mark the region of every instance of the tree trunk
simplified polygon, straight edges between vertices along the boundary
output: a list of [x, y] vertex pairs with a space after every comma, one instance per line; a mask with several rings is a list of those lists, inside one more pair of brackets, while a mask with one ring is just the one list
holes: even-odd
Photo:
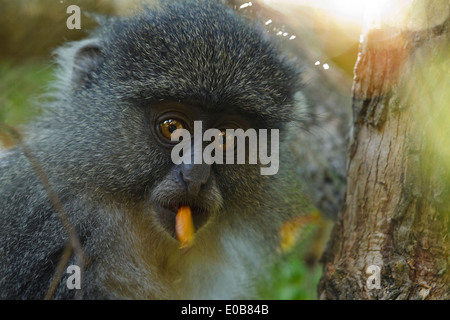
[[412, 1], [411, 7], [407, 8], [403, 26], [385, 27], [367, 32], [361, 42], [358, 60], [354, 69], [353, 98], [353, 127], [348, 155], [346, 196], [323, 258], [324, 270], [318, 289], [319, 299], [450, 299], [450, 64], [450, 5], [448, 1]]

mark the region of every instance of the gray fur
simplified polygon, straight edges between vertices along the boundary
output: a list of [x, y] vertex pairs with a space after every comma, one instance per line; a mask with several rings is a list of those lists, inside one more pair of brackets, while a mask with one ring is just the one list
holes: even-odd
[[[157, 146], [146, 122], [146, 110], [153, 104], [166, 99], [196, 102], [212, 114], [219, 112], [240, 112], [247, 115], [261, 128], [287, 130], [286, 122], [295, 119], [294, 93], [298, 90], [298, 72], [280, 54], [276, 46], [268, 40], [259, 27], [245, 21], [232, 10], [207, 1], [173, 3], [159, 9], [146, 9], [137, 16], [108, 20], [86, 40], [68, 44], [57, 51], [59, 70], [53, 93], [53, 100], [42, 117], [31, 126], [25, 141], [49, 178], [81, 240], [85, 254], [89, 259], [83, 279], [84, 298], [113, 298], [161, 299], [168, 298], [233, 298], [252, 297], [252, 281], [271, 258], [278, 244], [278, 229], [283, 222], [304, 210], [299, 188], [294, 187], [295, 178], [290, 168], [292, 161], [282, 148], [281, 170], [276, 176], [261, 176], [259, 167], [247, 165], [227, 165], [215, 167], [212, 191], [204, 196], [221, 203], [210, 220], [198, 233], [195, 245], [187, 252], [180, 250], [177, 242], [158, 225], [148, 203], [155, 198], [172, 197], [169, 176], [172, 165], [169, 151]], [[68, 237], [43, 187], [21, 149], [17, 148], [0, 156], [0, 297], [6, 299], [43, 299]], [[74, 297], [74, 290], [67, 290], [65, 274], [53, 298], [70, 299]]]

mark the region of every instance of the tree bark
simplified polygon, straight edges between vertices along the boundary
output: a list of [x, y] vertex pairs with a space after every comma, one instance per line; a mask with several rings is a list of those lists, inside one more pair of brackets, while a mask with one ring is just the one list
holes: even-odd
[[427, 1], [419, 18], [411, 12], [405, 23], [406, 27], [385, 27], [367, 32], [361, 43], [358, 59], [354, 71], [353, 96], [353, 128], [348, 152], [347, 185], [346, 196], [323, 258], [324, 270], [318, 289], [319, 299], [450, 299], [450, 92], [450, 4], [446, 1]]

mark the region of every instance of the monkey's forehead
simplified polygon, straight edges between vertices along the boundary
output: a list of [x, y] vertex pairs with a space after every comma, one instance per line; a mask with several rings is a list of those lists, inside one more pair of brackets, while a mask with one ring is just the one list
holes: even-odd
[[101, 32], [105, 34], [104, 49], [107, 74], [111, 82], [117, 81], [121, 88], [127, 88], [126, 93], [151, 91], [150, 95], [159, 99], [167, 98], [201, 100], [206, 105], [215, 106], [219, 104], [237, 104], [243, 107], [259, 105], [262, 110], [283, 114], [281, 106], [291, 104], [293, 94], [298, 90], [298, 69], [288, 63], [278, 49], [268, 38], [263, 29], [256, 24], [247, 21], [233, 10], [210, 1], [172, 2], [161, 9], [146, 8], [136, 16], [119, 19], [107, 24]]

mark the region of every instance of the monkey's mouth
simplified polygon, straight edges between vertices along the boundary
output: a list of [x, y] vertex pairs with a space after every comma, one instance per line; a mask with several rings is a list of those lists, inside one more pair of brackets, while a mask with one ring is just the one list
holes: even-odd
[[173, 237], [181, 242], [180, 237], [184, 237], [184, 233], [195, 233], [202, 227], [205, 225], [211, 215], [210, 211], [206, 208], [194, 203], [176, 203], [172, 204], [157, 204], [153, 206], [158, 223]]

